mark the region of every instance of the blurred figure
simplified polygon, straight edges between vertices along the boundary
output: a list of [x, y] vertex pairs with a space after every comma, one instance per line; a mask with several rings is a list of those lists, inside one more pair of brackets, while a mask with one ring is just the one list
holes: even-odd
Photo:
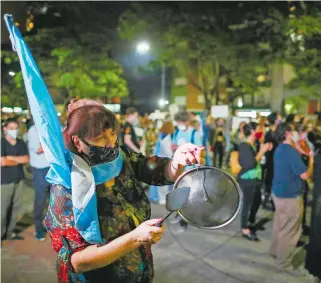
[[191, 116], [190, 118], [191, 122], [191, 126], [195, 128], [197, 130], [198, 130], [201, 137], [202, 138], [204, 133], [203, 132], [203, 128], [201, 127], [202, 123], [202, 118], [194, 112], [191, 112]]
[[223, 129], [222, 127], [217, 127], [215, 134], [213, 146], [213, 154], [214, 152], [213, 159], [213, 163], [216, 168], [217, 166], [217, 159], [219, 159], [219, 163], [218, 166], [221, 170], [223, 164], [223, 160], [225, 147], [225, 139]]
[[246, 138], [246, 142], [241, 142], [239, 146], [239, 163], [241, 167], [241, 170], [237, 178], [243, 193], [243, 203], [241, 213], [241, 231], [243, 237], [250, 241], [259, 241], [258, 237], [256, 236], [255, 225], [256, 215], [261, 203], [261, 186], [262, 170], [260, 165], [260, 161], [262, 157], [267, 151], [272, 149], [272, 145], [268, 143], [266, 144], [262, 144], [259, 152], [257, 154], [255, 146], [257, 123], [251, 122], [244, 126], [243, 130]]
[[277, 113], [274, 112], [268, 116], [268, 120], [269, 128], [264, 137], [264, 143], [271, 143], [273, 146], [272, 150], [265, 153], [265, 163], [263, 167], [263, 175], [264, 189], [263, 208], [270, 211], [274, 211], [274, 207], [271, 194], [272, 189], [272, 185], [274, 170], [274, 152], [277, 147], [278, 143], [276, 137], [276, 133], [277, 127], [280, 122]]
[[311, 216], [310, 230], [309, 237], [309, 243], [307, 247], [306, 261], [305, 266], [308, 271], [314, 276], [316, 276], [315, 283], [320, 283], [321, 273], [320, 265], [321, 261], [321, 139], [317, 142], [314, 143], [316, 148], [314, 161], [313, 180], [314, 181], [313, 198]]
[[[15, 239], [20, 240], [24, 238], [13, 233], [15, 226], [22, 214], [23, 203], [22, 202], [24, 182], [23, 184], [24, 174], [22, 165], [29, 162], [28, 150], [26, 145], [22, 140], [18, 139], [18, 129], [19, 125], [16, 119], [8, 119], [4, 124], [3, 128], [4, 136], [1, 140], [1, 239], [6, 235], [7, 239]], [[11, 214], [8, 213], [11, 207]]]
[[[165, 157], [172, 158], [173, 154], [173, 151], [171, 150], [172, 146], [171, 135], [172, 135], [174, 131], [174, 127], [173, 123], [169, 120], [170, 121], [165, 121], [159, 130], [158, 138], [156, 144], [153, 154], [159, 157]], [[173, 187], [170, 185], [166, 185], [168, 186], [163, 186], [159, 187], [155, 186], [150, 186], [149, 193], [149, 197], [150, 201], [154, 202], [158, 202], [159, 204], [164, 205], [166, 204], [166, 195], [170, 190]]]
[[[191, 143], [202, 147], [202, 143], [200, 135], [198, 131], [190, 126], [190, 113], [185, 111], [183, 111], [176, 114], [175, 119], [177, 125], [172, 137], [172, 149], [174, 153], [178, 147], [182, 145], [187, 143]], [[179, 222], [180, 223], [180, 227], [182, 231], [185, 231], [187, 227], [187, 223], [177, 214], [175, 218], [172, 222], [175, 223], [175, 222]], [[191, 169], [191, 167], [186, 165], [185, 170]]]
[[154, 147], [156, 143], [157, 139], [157, 135], [155, 131], [154, 126], [152, 121], [149, 121], [146, 131], [144, 135], [145, 149], [145, 153], [146, 157], [148, 157], [152, 156]]
[[134, 127], [138, 125], [139, 121], [139, 116], [137, 110], [132, 107], [127, 109], [126, 114], [126, 121], [123, 126], [122, 129], [122, 141], [124, 146], [130, 150], [134, 151], [138, 153], [140, 152], [140, 147], [139, 143]]
[[[310, 152], [313, 152], [309, 145], [307, 135], [307, 128], [304, 124], [300, 124], [297, 128], [298, 132], [298, 141], [296, 144], [296, 148], [299, 152], [301, 155], [302, 160], [307, 167], [309, 163], [309, 156]], [[309, 186], [307, 181], [305, 179], [302, 183], [303, 199], [304, 206], [302, 223], [302, 227], [303, 231], [301, 232], [305, 235], [309, 235], [309, 228], [307, 224], [306, 216], [308, 201]]]
[[191, 143], [200, 146], [202, 146], [201, 138], [199, 133], [196, 129], [191, 127], [190, 124], [190, 116], [189, 112], [180, 112], [175, 115], [175, 120], [177, 124], [176, 129], [173, 134], [173, 150], [176, 150], [179, 146], [184, 144], [187, 143]]
[[277, 133], [277, 139], [279, 143], [274, 155], [274, 177], [272, 191], [272, 195], [275, 207], [275, 212], [273, 222], [273, 231], [269, 254], [276, 259], [281, 270], [295, 276], [302, 275], [302, 272], [293, 268], [291, 264], [293, 253], [300, 238], [302, 230], [303, 205], [302, 192], [302, 180], [306, 180], [311, 176], [313, 167], [313, 155], [310, 156], [308, 169], [304, 164], [299, 153], [295, 148], [295, 144], [298, 134], [293, 130], [291, 126], [285, 123], [278, 126]]
[[35, 190], [34, 205], [35, 232], [35, 239], [39, 241], [44, 241], [46, 231], [43, 225], [44, 213], [44, 209], [47, 199], [48, 201], [50, 189], [49, 188], [50, 184], [46, 180], [46, 176], [49, 170], [50, 166], [45, 156], [40, 140], [38, 132], [35, 125], [30, 127], [28, 134], [28, 146], [30, 158], [30, 165], [32, 169], [33, 181], [33, 185]]

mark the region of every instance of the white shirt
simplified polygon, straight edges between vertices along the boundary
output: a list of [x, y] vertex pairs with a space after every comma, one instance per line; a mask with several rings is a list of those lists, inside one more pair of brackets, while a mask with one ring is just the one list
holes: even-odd
[[35, 125], [32, 125], [28, 131], [28, 146], [30, 159], [30, 163], [31, 167], [39, 169], [47, 168], [51, 166], [50, 165], [47, 160], [44, 153], [36, 154], [38, 153], [36, 153], [40, 146], [41, 145], [39, 135]]

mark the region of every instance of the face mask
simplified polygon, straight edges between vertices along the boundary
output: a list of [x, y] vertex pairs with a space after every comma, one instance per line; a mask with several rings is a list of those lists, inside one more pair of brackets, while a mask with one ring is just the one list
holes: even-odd
[[178, 130], [185, 131], [187, 128], [188, 127], [184, 124], [180, 125], [177, 125]]
[[294, 131], [292, 131], [292, 138], [294, 143], [296, 143], [298, 141], [299, 137], [298, 132]]
[[6, 133], [8, 135], [12, 138], [15, 139], [17, 139], [18, 135], [18, 130], [7, 130]]
[[128, 120], [133, 126], [137, 126], [138, 124], [138, 118], [137, 117], [133, 115], [134, 116], [129, 117]]
[[119, 141], [116, 142], [115, 147], [111, 148], [109, 147], [105, 147], [95, 146], [88, 143], [83, 140], [82, 141], [88, 146], [89, 150], [89, 153], [87, 157], [92, 165], [96, 165], [98, 164], [110, 162], [114, 160], [118, 157], [120, 149], [119, 145]]

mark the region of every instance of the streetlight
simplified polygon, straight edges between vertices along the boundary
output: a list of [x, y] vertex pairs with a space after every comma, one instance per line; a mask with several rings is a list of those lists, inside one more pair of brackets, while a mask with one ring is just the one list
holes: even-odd
[[158, 101], [159, 106], [162, 108], [164, 107], [164, 106], [169, 104], [169, 101], [162, 98]]
[[13, 75], [14, 77], [16, 73], [12, 71], [9, 71], [9, 75], [13, 77]]
[[149, 52], [150, 48], [150, 46], [148, 42], [144, 41], [140, 42], [136, 45], [136, 51], [140, 54], [145, 54]]

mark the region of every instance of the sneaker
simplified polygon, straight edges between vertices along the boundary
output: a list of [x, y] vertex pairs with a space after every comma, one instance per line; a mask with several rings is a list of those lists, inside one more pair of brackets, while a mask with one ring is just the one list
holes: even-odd
[[44, 237], [39, 237], [35, 236], [35, 240], [36, 240], [40, 242], [44, 241], [47, 239]]
[[12, 233], [12, 238], [9, 240], [24, 240], [24, 237], [19, 235], [15, 233]]
[[42, 231], [41, 231], [37, 233], [36, 232], [35, 239], [35, 240], [39, 241], [42, 242], [40, 241], [45, 241], [46, 240], [45, 235], [47, 234]]

